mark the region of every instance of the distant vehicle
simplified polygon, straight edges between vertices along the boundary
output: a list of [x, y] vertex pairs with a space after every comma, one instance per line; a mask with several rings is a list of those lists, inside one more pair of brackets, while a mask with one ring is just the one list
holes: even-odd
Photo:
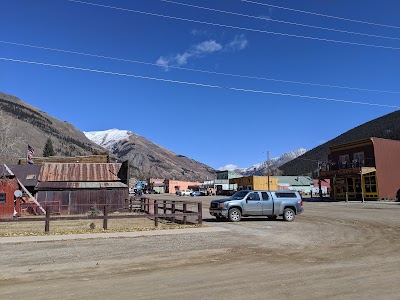
[[194, 191], [190, 193], [190, 196], [206, 196], [206, 193], [204, 192], [198, 191]]
[[178, 195], [181, 196], [190, 196], [190, 195], [192, 191], [187, 189], [185, 190], [178, 191]]
[[153, 189], [148, 189], [147, 192], [147, 194], [158, 194], [158, 192]]
[[240, 221], [242, 217], [251, 216], [265, 216], [271, 219], [275, 219], [279, 216], [282, 216], [284, 220], [290, 222], [295, 219], [295, 215], [303, 212], [303, 203], [300, 194], [296, 191], [264, 191], [242, 190], [237, 192], [229, 198], [216, 200], [211, 201], [209, 210], [210, 214], [218, 219], [228, 218], [231, 222], [236, 222]]

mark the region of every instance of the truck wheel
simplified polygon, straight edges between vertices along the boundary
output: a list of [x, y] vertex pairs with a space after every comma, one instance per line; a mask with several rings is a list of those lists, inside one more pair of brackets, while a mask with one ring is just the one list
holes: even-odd
[[292, 222], [295, 218], [295, 213], [292, 208], [287, 208], [285, 209], [284, 210], [283, 214], [283, 218], [285, 221]]
[[228, 217], [231, 222], [237, 222], [241, 220], [241, 211], [237, 208], [232, 208], [229, 210]]

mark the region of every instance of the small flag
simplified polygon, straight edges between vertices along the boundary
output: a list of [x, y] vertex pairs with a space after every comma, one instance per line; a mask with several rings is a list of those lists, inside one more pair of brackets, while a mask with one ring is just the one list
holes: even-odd
[[32, 160], [34, 154], [34, 150], [33, 147], [31, 147], [28, 143], [27, 154], [27, 163], [32, 165], [35, 163]]
[[32, 158], [34, 154], [34, 151], [33, 146], [32, 148], [29, 144], [28, 146], [27, 153], [29, 159], [30, 159]]

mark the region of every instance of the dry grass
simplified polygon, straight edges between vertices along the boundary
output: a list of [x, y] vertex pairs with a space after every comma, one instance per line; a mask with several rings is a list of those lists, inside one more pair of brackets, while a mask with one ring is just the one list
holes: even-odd
[[[64, 220], [57, 220], [52, 216], [50, 222], [49, 231], [49, 235], [72, 234], [88, 233], [111, 232], [134, 231], [140, 231], [170, 229], [197, 227], [202, 225], [182, 225], [159, 219], [158, 227], [155, 227], [153, 219], [145, 218], [108, 219], [108, 229], [103, 231], [103, 220], [99, 219]], [[4, 222], [0, 223], [0, 236], [20, 236], [41, 235], [45, 235], [45, 221], [17, 221], [13, 222]], [[44, 218], [41, 216], [37, 218]]]

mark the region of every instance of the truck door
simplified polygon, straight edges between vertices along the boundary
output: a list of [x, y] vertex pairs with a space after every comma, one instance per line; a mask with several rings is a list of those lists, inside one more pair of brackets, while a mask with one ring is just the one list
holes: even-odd
[[262, 209], [263, 211], [262, 205], [262, 201], [258, 192], [252, 192], [248, 194], [246, 199], [246, 203], [244, 203], [244, 214], [251, 215], [262, 215]]
[[262, 200], [263, 213], [261, 214], [266, 215], [273, 215], [274, 211], [273, 210], [273, 201], [272, 196], [271, 196], [266, 192], [261, 192], [262, 197], [263, 201]]

